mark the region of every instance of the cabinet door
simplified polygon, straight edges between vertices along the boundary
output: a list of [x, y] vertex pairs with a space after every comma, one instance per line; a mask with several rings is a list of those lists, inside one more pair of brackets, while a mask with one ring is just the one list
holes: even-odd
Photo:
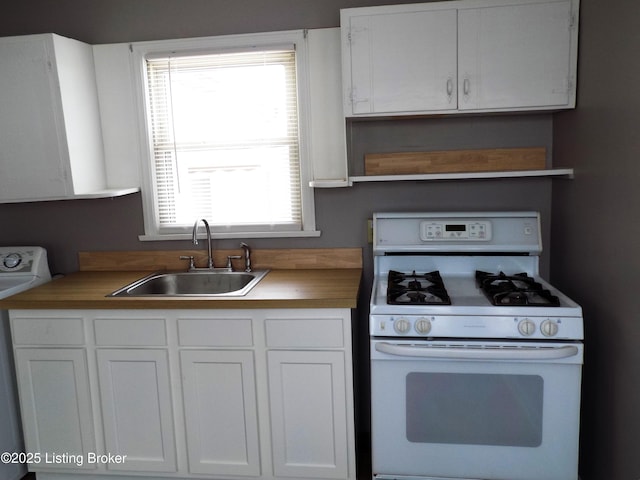
[[309, 61], [309, 97], [311, 113], [310, 144], [310, 157], [313, 168], [312, 186], [347, 186], [348, 175], [345, 122], [342, 97], [341, 52], [341, 36], [339, 28], [309, 29], [307, 38]]
[[268, 356], [269, 389], [272, 429], [272, 443], [274, 476], [317, 478], [348, 478], [348, 468], [347, 414], [346, 409], [345, 366], [344, 352], [310, 351], [269, 351]]
[[342, 20], [342, 28], [346, 29], [348, 37], [344, 83], [351, 86], [346, 93], [345, 110], [346, 115], [400, 113], [456, 109], [457, 76], [456, 9], [445, 10], [415, 11], [346, 16]]
[[[28, 452], [41, 454], [41, 462], [28, 465], [31, 471], [38, 471], [44, 469], [95, 468], [95, 464], [87, 463], [87, 454], [96, 451], [88, 377], [86, 353], [84, 349], [28, 349], [18, 348], [15, 353], [26, 447]], [[69, 454], [68, 458], [77, 460], [47, 462], [44, 455]]]
[[259, 444], [255, 378], [253, 352], [249, 351], [182, 351], [180, 356], [183, 381], [183, 389], [187, 436], [187, 443], [190, 473], [218, 475], [244, 475], [256, 476], [260, 474]]
[[123, 470], [157, 472], [176, 472], [176, 462], [175, 439], [167, 351], [163, 350], [135, 350], [103, 349], [97, 351], [97, 357], [106, 451], [115, 455], [126, 455], [126, 461], [119, 463], [111, 463], [106, 467], [111, 470]]
[[487, 109], [545, 107], [570, 107], [575, 103], [575, 73], [572, 69], [572, 43], [575, 39], [571, 18], [571, 1], [476, 8], [460, 10], [458, 30], [459, 40], [459, 108], [463, 110], [470, 109]]
[[[23, 440], [19, 420], [19, 414], [15, 381], [15, 372], [11, 349], [11, 344], [8, 318], [6, 312], [0, 310], [0, 452], [19, 452], [24, 451]], [[26, 474], [26, 465], [19, 463], [6, 463], [0, 462], [0, 478], [18, 480]]]
[[55, 81], [55, 66], [53, 46], [50, 36], [37, 35], [21, 37], [10, 37], [0, 40], [0, 133], [0, 200], [64, 196], [68, 193], [65, 178], [66, 151], [59, 146], [64, 144], [64, 128], [61, 117], [60, 93]]

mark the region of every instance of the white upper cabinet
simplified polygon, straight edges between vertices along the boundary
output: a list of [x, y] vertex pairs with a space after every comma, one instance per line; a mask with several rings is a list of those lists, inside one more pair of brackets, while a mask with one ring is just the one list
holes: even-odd
[[0, 202], [15, 202], [75, 198], [79, 196], [112, 196], [111, 192], [107, 193], [101, 126], [92, 50], [90, 45], [53, 34], [41, 34], [0, 38], [0, 185]]
[[488, 8], [479, 8], [460, 10], [458, 15], [459, 67], [459, 108], [464, 110], [481, 109], [543, 108], [550, 107], [569, 108], [575, 106], [575, 65], [577, 42], [571, 36], [578, 31], [573, 26], [571, 1], [510, 5]]
[[579, 0], [551, 0], [540, 2], [529, 0], [481, 0], [473, 2], [458, 1], [347, 9], [340, 11], [343, 42], [343, 60], [344, 108], [346, 117], [469, 112], [515, 111], [573, 108], [575, 104]]
[[[343, 11], [342, 27], [347, 34], [346, 42], [347, 50], [344, 55], [346, 85], [350, 85], [347, 92], [347, 111], [354, 115], [432, 110], [449, 110], [456, 107], [457, 74], [456, 55], [456, 21], [457, 13], [455, 9], [440, 10], [410, 11], [394, 13], [379, 13], [359, 15], [356, 10]], [[392, 9], [386, 6], [383, 11]]]

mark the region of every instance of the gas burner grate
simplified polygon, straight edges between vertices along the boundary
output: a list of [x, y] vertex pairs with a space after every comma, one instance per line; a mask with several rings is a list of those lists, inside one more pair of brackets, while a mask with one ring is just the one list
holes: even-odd
[[451, 301], [445, 288], [444, 283], [438, 271], [430, 272], [422, 274], [417, 274], [414, 270], [411, 274], [390, 270], [388, 276], [387, 303], [393, 305], [450, 305]]
[[476, 271], [475, 277], [477, 285], [493, 305], [498, 306], [560, 306], [559, 298], [546, 289], [526, 273], [521, 273], [510, 275], [500, 272], [498, 274]]

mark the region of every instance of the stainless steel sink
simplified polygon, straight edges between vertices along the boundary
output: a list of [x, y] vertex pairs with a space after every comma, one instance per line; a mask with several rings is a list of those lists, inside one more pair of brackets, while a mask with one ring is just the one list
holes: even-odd
[[222, 297], [246, 295], [268, 272], [268, 270], [262, 271], [245, 272], [215, 271], [205, 270], [203, 271], [177, 272], [157, 272], [144, 277], [111, 293], [108, 297], [155, 296], [215, 296]]

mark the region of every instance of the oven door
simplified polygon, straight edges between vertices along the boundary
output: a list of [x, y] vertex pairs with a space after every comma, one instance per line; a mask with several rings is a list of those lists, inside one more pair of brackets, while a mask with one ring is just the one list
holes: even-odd
[[383, 478], [421, 477], [425, 478], [527, 480], [577, 480], [577, 471], [581, 370], [583, 355], [582, 343], [541, 343], [508, 342], [377, 340], [371, 342], [372, 465], [374, 477]]

